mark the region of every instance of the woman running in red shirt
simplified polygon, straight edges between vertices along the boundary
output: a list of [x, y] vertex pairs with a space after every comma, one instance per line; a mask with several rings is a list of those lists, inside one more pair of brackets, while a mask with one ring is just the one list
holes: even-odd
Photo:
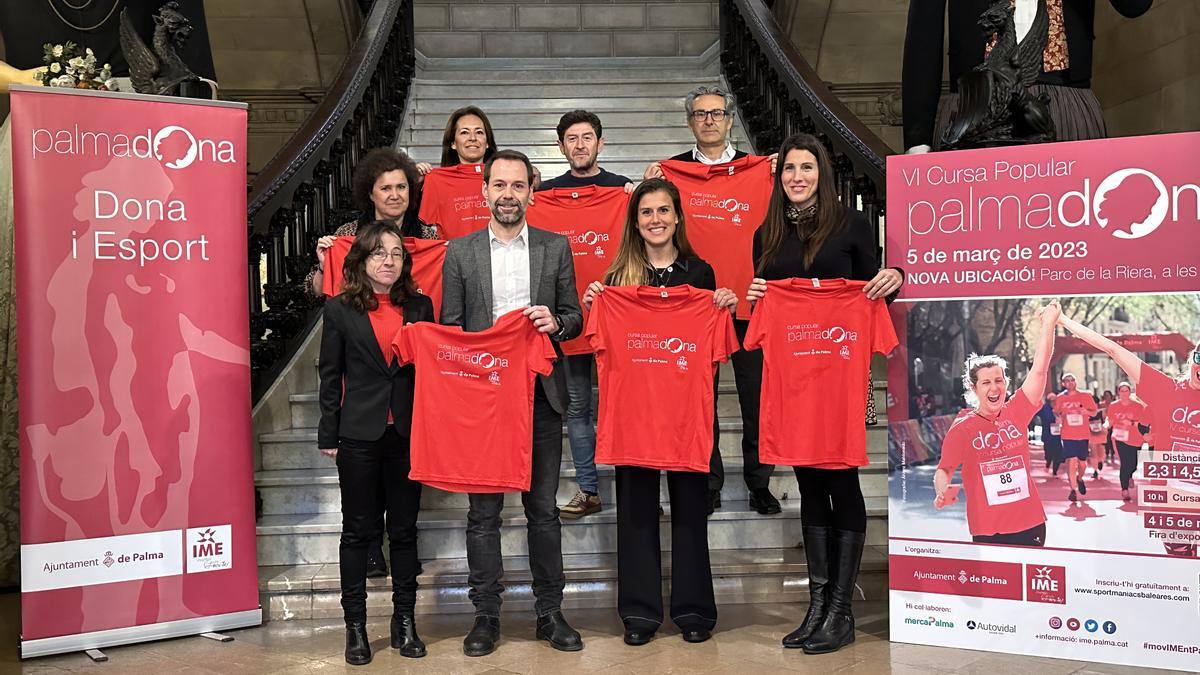
[[1121, 382], [1117, 389], [1119, 398], [1108, 406], [1107, 414], [1111, 427], [1112, 442], [1115, 444], [1120, 463], [1121, 494], [1124, 501], [1132, 501], [1129, 492], [1132, 476], [1137, 468], [1139, 452], [1144, 442], [1143, 432], [1148, 431], [1149, 414], [1146, 406], [1133, 396], [1132, 386], [1127, 382]]
[[956, 419], [943, 441], [941, 461], [934, 477], [936, 507], [940, 509], [956, 500], [953, 492], [948, 492], [954, 472], [962, 465], [963, 486], [967, 496], [967, 523], [974, 542], [1024, 546], [1044, 546], [1046, 536], [1045, 513], [1034, 482], [1030, 478], [1031, 462], [1027, 428], [1039, 408], [1053, 351], [1054, 329], [1060, 313], [1059, 305], [1051, 304], [1039, 311], [1042, 329], [1031, 369], [1019, 390], [1006, 401], [1008, 389], [1007, 364], [998, 356], [970, 357], [964, 365], [963, 382], [968, 403], [973, 404], [974, 410]]

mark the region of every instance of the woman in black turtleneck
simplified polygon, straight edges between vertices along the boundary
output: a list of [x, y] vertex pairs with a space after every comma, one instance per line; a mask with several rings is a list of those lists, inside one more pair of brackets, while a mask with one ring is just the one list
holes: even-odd
[[[746, 299], [755, 304], [767, 291], [766, 281], [792, 278], [847, 279], [868, 281], [863, 291], [872, 299], [887, 297], [898, 291], [904, 279], [899, 269], [880, 269], [874, 225], [860, 212], [844, 207], [838, 199], [832, 165], [825, 147], [812, 135], [800, 134], [786, 139], [778, 153], [779, 161], [767, 214], [756, 234], [752, 252], [756, 273]], [[815, 653], [834, 651], [853, 641], [854, 623], [851, 608], [852, 594], [865, 539], [866, 511], [856, 468], [821, 468], [814, 466], [795, 466], [800, 491], [802, 528], [810, 580], [810, 607], [802, 625], [783, 639], [783, 645]]]

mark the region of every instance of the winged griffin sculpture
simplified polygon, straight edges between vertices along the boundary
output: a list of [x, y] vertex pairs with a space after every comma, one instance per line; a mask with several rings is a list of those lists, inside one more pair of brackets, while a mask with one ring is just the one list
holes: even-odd
[[942, 148], [949, 150], [1054, 141], [1056, 134], [1049, 110], [1049, 98], [1045, 95], [1036, 96], [1029, 90], [1042, 71], [1043, 54], [1048, 38], [1049, 16], [1045, 0], [1039, 0], [1035, 18], [1026, 36], [1018, 43], [1011, 0], [994, 0], [977, 22], [989, 40], [993, 34], [997, 40], [984, 62], [960, 78], [958, 102], [942, 139]]
[[181, 84], [198, 82], [202, 79], [190, 70], [175, 50], [183, 46], [192, 31], [191, 23], [179, 10], [178, 2], [172, 1], [163, 5], [153, 18], [155, 27], [151, 48], [146, 45], [136, 31], [128, 15], [128, 8], [122, 9], [120, 17], [119, 35], [121, 47], [129, 66], [133, 87], [137, 93], [165, 95], [180, 95]]

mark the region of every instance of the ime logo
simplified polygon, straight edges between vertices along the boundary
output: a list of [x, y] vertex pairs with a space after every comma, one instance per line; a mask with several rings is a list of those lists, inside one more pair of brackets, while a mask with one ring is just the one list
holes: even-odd
[[1073, 617], [1067, 620], [1067, 628], [1072, 631], [1077, 631], [1080, 627], [1080, 621]]
[[197, 543], [193, 545], [193, 557], [212, 556], [219, 556], [223, 554], [224, 544], [219, 542], [215, 541], [215, 531], [211, 528], [207, 528], [198, 533], [199, 537]]
[[1057, 616], [1054, 616], [1049, 619], [1049, 625], [1052, 629], [1057, 630], [1061, 628], [1063, 624], [1063, 622], [1061, 618]]
[[1054, 604], [1065, 604], [1066, 598], [1066, 590], [1065, 567], [1049, 565], [1025, 565], [1027, 601]]

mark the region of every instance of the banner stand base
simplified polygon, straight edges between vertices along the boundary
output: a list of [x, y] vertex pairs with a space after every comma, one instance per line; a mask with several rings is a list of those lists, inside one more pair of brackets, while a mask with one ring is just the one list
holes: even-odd
[[[33, 640], [22, 640], [19, 647], [21, 659], [79, 651], [96, 652], [102, 661], [108, 658], [98, 650], [107, 647], [179, 637], [198, 635], [220, 631], [262, 625], [262, 611], [260, 607], [252, 610], [145, 625]], [[233, 639], [228, 636], [221, 636], [226, 641]]]
[[102, 663], [108, 661], [108, 657], [100, 649], [86, 649], [85, 654], [95, 663]]

